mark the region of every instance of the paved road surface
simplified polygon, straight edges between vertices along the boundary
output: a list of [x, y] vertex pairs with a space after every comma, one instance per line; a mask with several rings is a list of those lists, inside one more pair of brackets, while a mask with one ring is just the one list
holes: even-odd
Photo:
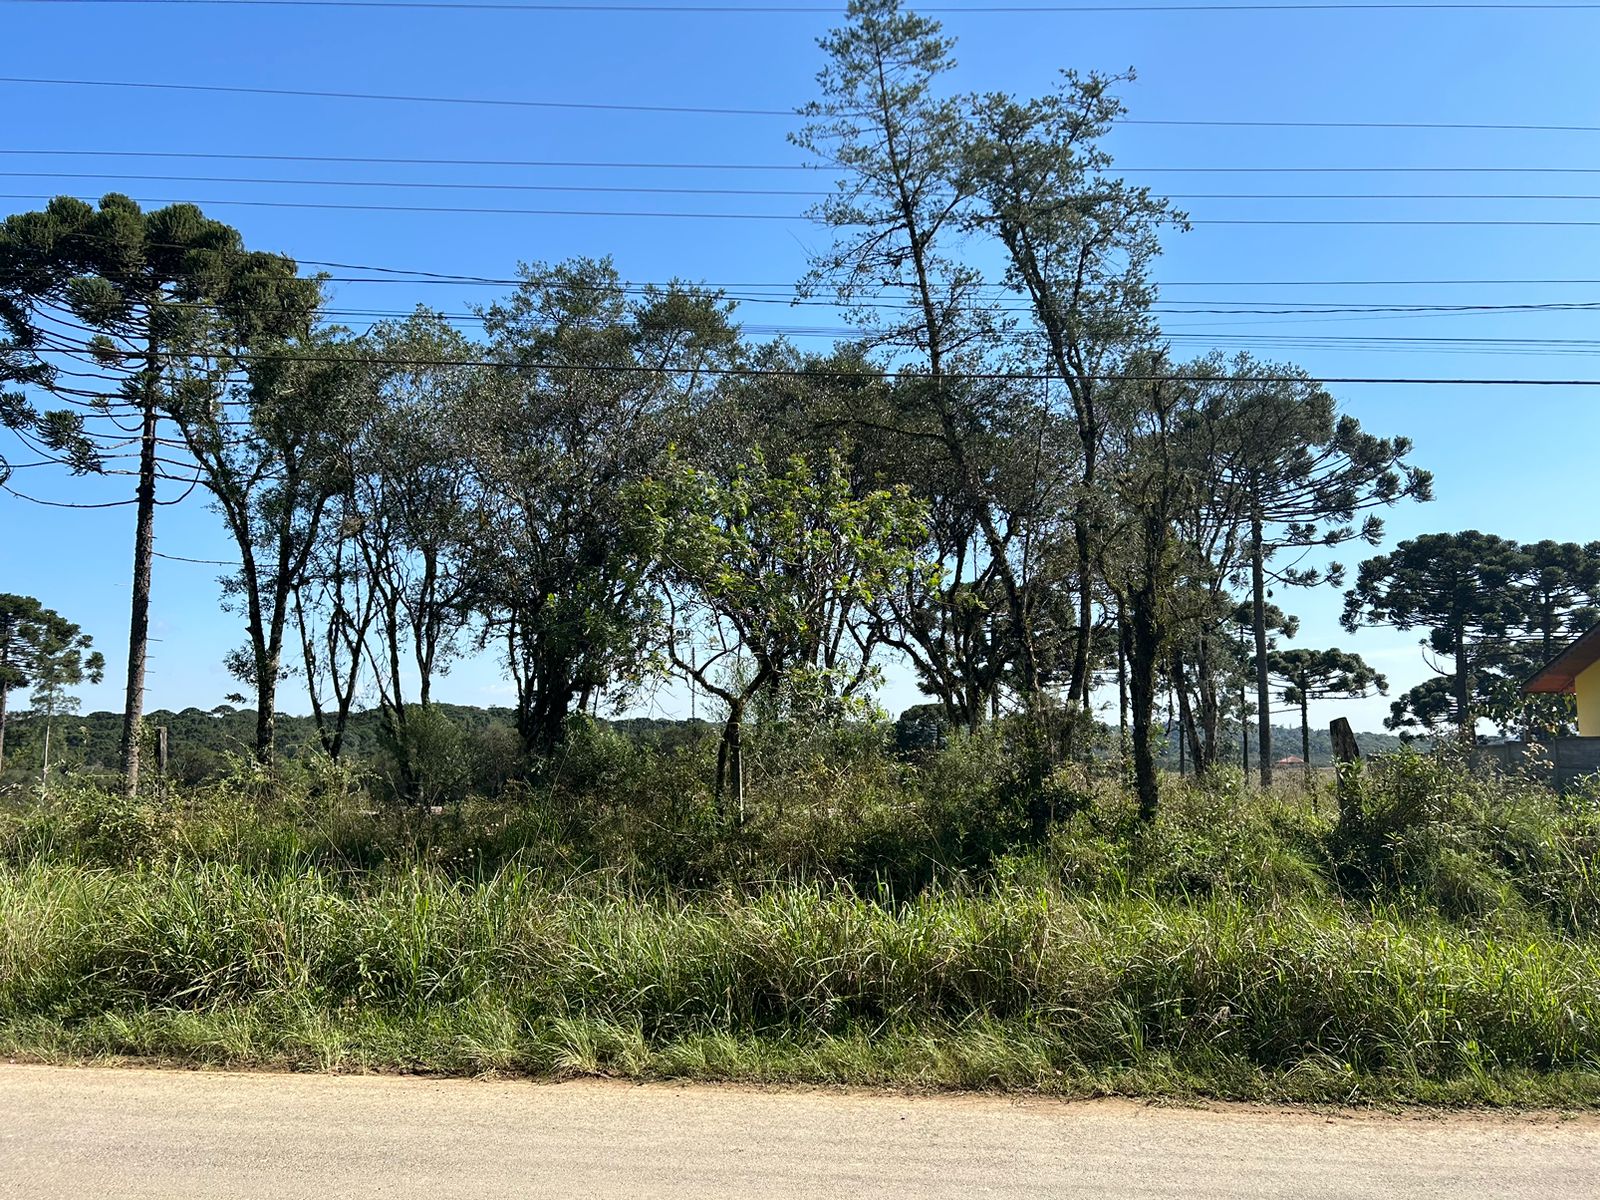
[[424, 1197], [428, 1200], [561, 1196], [916, 1197], [1535, 1197], [1539, 1200], [1600, 1196], [1600, 1118], [1324, 1116], [1235, 1107], [1218, 1111], [978, 1097], [902, 1097], [583, 1082], [553, 1085], [519, 1082], [203, 1073], [0, 1065], [0, 1197]]

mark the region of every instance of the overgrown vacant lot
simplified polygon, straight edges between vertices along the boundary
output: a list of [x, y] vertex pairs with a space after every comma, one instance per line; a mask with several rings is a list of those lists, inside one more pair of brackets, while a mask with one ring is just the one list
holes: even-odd
[[565, 782], [426, 818], [371, 807], [325, 772], [265, 785], [243, 778], [157, 809], [82, 791], [10, 819], [0, 874], [0, 1042], [8, 1053], [47, 1057], [135, 1055], [194, 1062], [358, 1069], [566, 1073], [1352, 1100], [1591, 1104], [1600, 1101], [1600, 820], [1584, 796], [1561, 800], [1517, 779], [1478, 780], [1433, 759], [1406, 756], [1369, 771], [1339, 811], [1330, 795], [1260, 796], [1225, 775], [1200, 785], [1170, 780], [1158, 822], [1141, 827], [1119, 783], [1073, 767], [1051, 782], [1057, 818], [1038, 840], [1000, 774], [970, 745], [901, 767], [861, 757], [834, 771], [790, 772], [780, 810], [776, 775], [755, 790], [769, 800], [735, 829], [673, 781], [687, 766], [593, 739]]

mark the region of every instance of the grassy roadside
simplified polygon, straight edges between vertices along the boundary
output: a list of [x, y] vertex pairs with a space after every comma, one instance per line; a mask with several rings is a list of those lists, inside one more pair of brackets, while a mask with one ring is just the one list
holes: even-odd
[[512, 866], [473, 880], [425, 867], [377, 875], [310, 866], [265, 870], [203, 860], [106, 868], [38, 857], [0, 866], [0, 1053], [48, 1059], [136, 1056], [192, 1063], [331, 1069], [675, 1078], [1351, 1102], [1589, 1106], [1600, 1103], [1600, 942], [1538, 924], [1466, 927], [1423, 913], [1306, 897], [1083, 895], [1033, 881], [930, 888], [901, 901], [799, 883], [700, 895], [636, 894], [607, 883], [559, 884]]

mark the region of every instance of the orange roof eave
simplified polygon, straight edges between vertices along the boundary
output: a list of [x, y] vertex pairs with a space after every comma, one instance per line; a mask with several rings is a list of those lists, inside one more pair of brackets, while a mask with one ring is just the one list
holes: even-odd
[[1523, 685], [1524, 694], [1560, 694], [1573, 692], [1577, 675], [1600, 660], [1600, 624], [1589, 630], [1542, 668]]

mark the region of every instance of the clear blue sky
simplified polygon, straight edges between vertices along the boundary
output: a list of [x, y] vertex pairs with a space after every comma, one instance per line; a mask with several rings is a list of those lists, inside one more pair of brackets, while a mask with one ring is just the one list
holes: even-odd
[[[219, 200], [798, 214], [804, 198], [492, 191], [141, 181], [136, 174], [382, 181], [779, 188], [825, 187], [825, 177], [785, 172], [428, 167], [49, 156], [10, 151], [65, 150], [771, 164], [797, 163], [785, 117], [655, 114], [210, 94], [0, 83], [6, 133], [0, 136], [0, 213], [38, 207], [37, 195], [118, 191], [155, 201], [192, 199], [241, 229], [250, 245], [312, 259], [506, 277], [519, 261], [610, 254], [628, 279], [774, 284], [794, 280], [823, 234], [803, 221], [457, 214], [234, 207]], [[810, 98], [828, 15], [451, 12], [186, 5], [0, 3], [0, 74], [38, 78], [189, 83], [329, 91], [790, 110]], [[1600, 125], [1594, 70], [1600, 11], [1330, 11], [945, 15], [946, 30], [960, 38], [957, 89], [1035, 93], [1051, 88], [1058, 68], [1138, 70], [1129, 115], [1141, 119]], [[1208, 218], [1600, 220], [1600, 133], [1466, 130], [1235, 128], [1126, 125], [1113, 135], [1119, 164], [1164, 193], [1445, 193], [1451, 199], [1193, 199], [1179, 201], [1199, 222]], [[1203, 225], [1171, 238], [1157, 272], [1169, 302], [1504, 304], [1595, 300], [1600, 285], [1329, 285], [1323, 280], [1600, 280], [1600, 227], [1312, 225]], [[1370, 430], [1413, 437], [1419, 463], [1435, 471], [1438, 501], [1389, 514], [1390, 541], [1421, 532], [1476, 527], [1524, 540], [1600, 538], [1594, 470], [1600, 389], [1346, 386], [1334, 390]], [[1594, 339], [1594, 313], [1500, 313], [1439, 316], [1165, 316], [1179, 356], [1221, 346], [1294, 361], [1323, 376], [1600, 377], [1592, 347], [1323, 341], [1328, 338]], [[131, 510], [49, 510], [0, 494], [0, 590], [34, 594], [93, 632], [113, 668], [102, 687], [85, 690], [86, 709], [118, 707], [125, 659]], [[235, 688], [219, 661], [243, 637], [239, 618], [220, 612], [214, 568], [162, 560], [156, 569], [150, 707], [212, 706]], [[1305, 620], [1298, 644], [1358, 648], [1402, 689], [1426, 674], [1412, 635], [1337, 629], [1338, 595], [1325, 592], [1279, 597]], [[229, 557], [218, 522], [199, 494], [159, 514], [158, 550], [193, 557]], [[494, 290], [342, 283], [334, 307], [402, 310], [421, 300], [455, 313]], [[1204, 174], [1171, 169], [1257, 166], [1590, 168], [1598, 173]], [[12, 484], [49, 499], [113, 500], [129, 494], [128, 480], [71, 480], [39, 468], [18, 472]], [[464, 703], [505, 702], [493, 662], [462, 664], [435, 694]], [[828, 311], [761, 304], [740, 310], [748, 324], [832, 325]], [[1386, 701], [1344, 706], [1359, 728], [1378, 728]], [[1597, 199], [1469, 199], [1466, 193], [1560, 194]], [[894, 709], [917, 698], [899, 674], [884, 699]], [[12, 172], [88, 172], [105, 179], [19, 177]], [[304, 707], [292, 680], [282, 698], [292, 712]], [[1282, 281], [1279, 287], [1222, 286], [1230, 281]]]

